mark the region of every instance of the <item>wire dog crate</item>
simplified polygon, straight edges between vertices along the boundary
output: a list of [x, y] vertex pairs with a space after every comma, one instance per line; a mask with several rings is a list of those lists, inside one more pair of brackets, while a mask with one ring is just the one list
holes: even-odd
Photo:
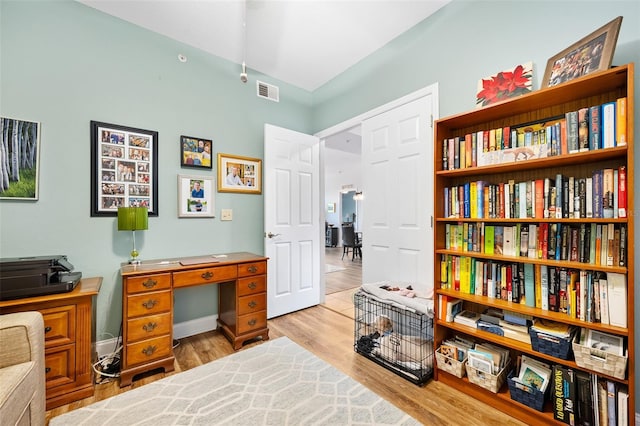
[[415, 384], [422, 385], [433, 375], [433, 319], [426, 314], [404, 309], [396, 305], [372, 297], [361, 291], [354, 293], [355, 322], [354, 333], [354, 348], [356, 352], [366, 357]]

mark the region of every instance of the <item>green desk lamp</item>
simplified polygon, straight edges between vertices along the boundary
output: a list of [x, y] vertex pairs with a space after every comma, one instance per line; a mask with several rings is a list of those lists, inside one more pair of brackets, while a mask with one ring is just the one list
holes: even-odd
[[136, 248], [135, 235], [136, 230], [148, 230], [148, 211], [147, 207], [118, 207], [118, 231], [132, 231], [133, 239], [133, 248], [131, 252], [131, 258], [129, 261], [130, 264], [140, 264], [138, 257], [139, 254]]

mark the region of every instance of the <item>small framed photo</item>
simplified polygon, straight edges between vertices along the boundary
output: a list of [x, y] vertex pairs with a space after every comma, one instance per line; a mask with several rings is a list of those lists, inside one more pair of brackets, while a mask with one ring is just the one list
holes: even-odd
[[575, 43], [548, 60], [542, 82], [541, 88], [551, 87], [591, 73], [597, 71], [607, 70], [611, 65], [623, 16], [619, 16], [610, 22]]
[[187, 136], [180, 136], [181, 150], [181, 167], [187, 167], [212, 169], [212, 157], [213, 144], [212, 140]]
[[40, 123], [4, 117], [0, 117], [0, 126], [4, 130], [0, 132], [0, 148], [4, 155], [0, 155], [5, 159], [0, 166], [0, 171], [4, 178], [0, 180], [0, 200], [29, 200], [34, 201], [38, 200], [40, 136]]
[[335, 213], [336, 211], [336, 203], [328, 203], [327, 208], [327, 213]]
[[158, 216], [158, 132], [112, 124], [90, 121], [91, 135], [91, 216], [117, 216], [118, 207], [148, 207], [149, 216]]
[[235, 156], [219, 153], [217, 158], [218, 160], [218, 192], [228, 192], [258, 194], [262, 193], [262, 173], [261, 168], [262, 160], [254, 158]]
[[202, 176], [196, 176], [178, 175], [178, 217], [185, 218], [196, 218], [215, 217], [214, 194], [214, 185], [212, 177]]

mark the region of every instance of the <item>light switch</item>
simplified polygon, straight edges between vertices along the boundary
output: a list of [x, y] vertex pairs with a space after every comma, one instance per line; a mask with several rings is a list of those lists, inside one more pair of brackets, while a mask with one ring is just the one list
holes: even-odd
[[232, 219], [233, 213], [232, 209], [221, 209], [221, 221], [231, 221]]

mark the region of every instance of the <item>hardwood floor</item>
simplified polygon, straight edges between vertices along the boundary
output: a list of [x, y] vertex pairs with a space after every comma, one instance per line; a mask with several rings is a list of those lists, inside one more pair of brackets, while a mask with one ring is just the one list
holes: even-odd
[[325, 294], [331, 294], [337, 292], [360, 287], [362, 283], [362, 261], [359, 257], [352, 261], [351, 256], [345, 255], [343, 260], [342, 255], [343, 250], [342, 247], [328, 248], [325, 248], [325, 264], [341, 269], [334, 272], [325, 273]]
[[[327, 248], [327, 263], [346, 268], [340, 271], [327, 273], [327, 284], [330, 279], [342, 286], [328, 296], [325, 304], [303, 310], [269, 320], [270, 339], [286, 336], [381, 396], [426, 425], [522, 425], [524, 424], [441, 383], [431, 380], [423, 387], [416, 386], [355, 352], [353, 348], [353, 306], [350, 302], [351, 293], [361, 285], [361, 264], [359, 260], [341, 259], [343, 248]], [[151, 372], [136, 379], [131, 386], [120, 389], [118, 380], [96, 385], [95, 396], [47, 411], [47, 422], [53, 417], [144, 385], [167, 376], [196, 367], [233, 353], [232, 346], [220, 332], [213, 331], [182, 339], [174, 351], [176, 359], [174, 372], [167, 374], [161, 372]], [[241, 350], [263, 343], [259, 340], [246, 344]]]
[[[353, 320], [321, 305], [269, 320], [270, 335], [271, 339], [286, 336], [391, 402], [423, 423], [430, 425], [455, 425], [462, 424], [485, 425], [495, 424], [506, 425], [524, 425], [496, 410], [438, 382], [430, 381], [423, 387], [416, 386], [355, 352], [353, 348]], [[96, 386], [95, 396], [48, 411], [47, 422], [53, 417], [144, 385], [167, 376], [196, 367], [234, 352], [231, 345], [221, 333], [213, 331], [182, 339], [174, 351], [176, 357], [175, 372], [167, 374], [160, 372], [145, 375], [135, 380], [131, 386], [121, 389], [117, 380]], [[241, 350], [263, 342], [256, 341], [247, 344]]]

